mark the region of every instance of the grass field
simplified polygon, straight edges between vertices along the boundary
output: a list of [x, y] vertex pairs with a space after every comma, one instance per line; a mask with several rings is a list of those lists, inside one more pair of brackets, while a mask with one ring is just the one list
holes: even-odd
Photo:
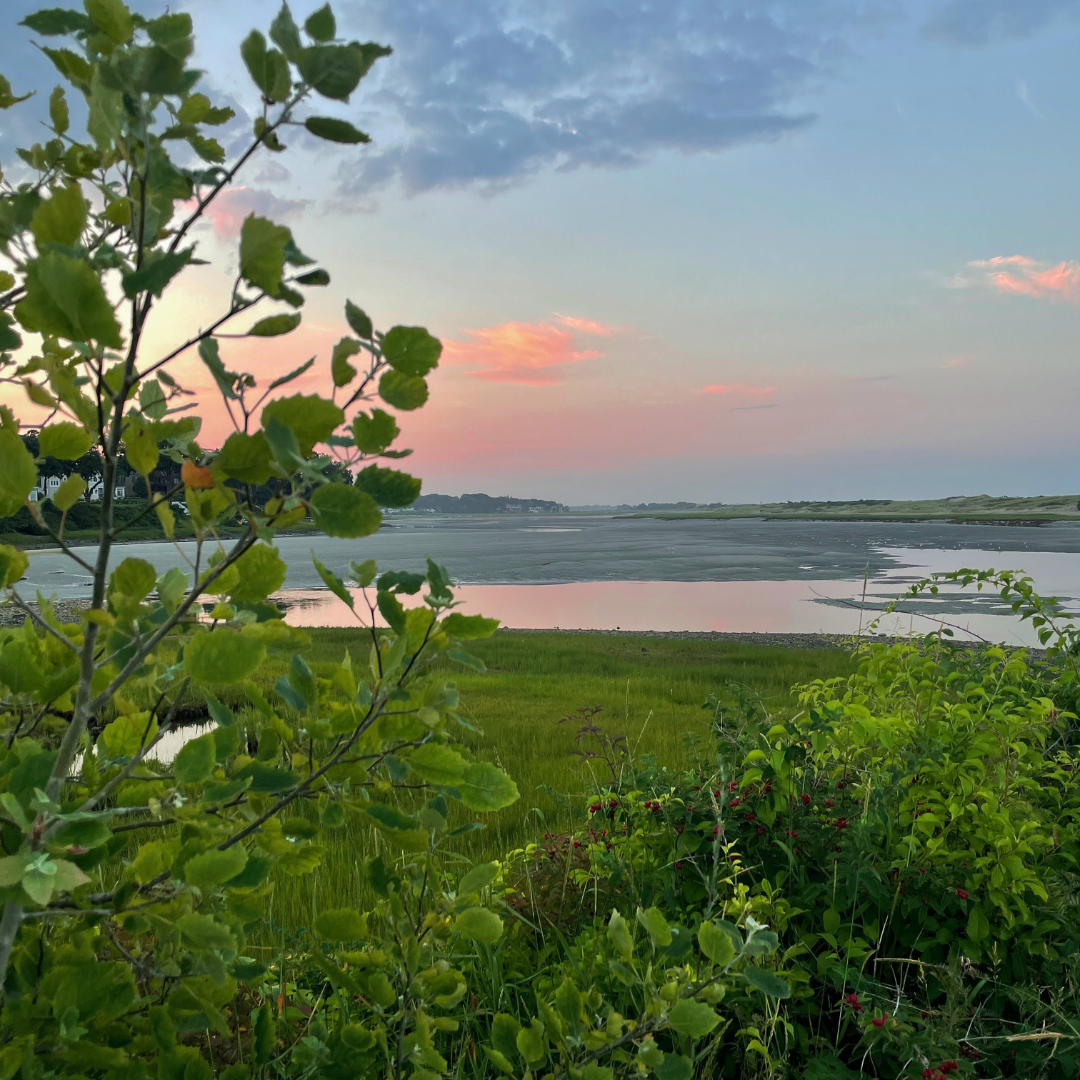
[[[754, 688], [776, 711], [792, 707], [792, 684], [847, 673], [852, 663], [843, 650], [772, 647], [701, 639], [666, 639], [623, 636], [501, 632], [492, 640], [474, 643], [473, 651], [489, 666], [486, 675], [462, 669], [452, 673], [462, 696], [462, 715], [484, 733], [460, 732], [477, 756], [497, 762], [515, 779], [522, 797], [515, 805], [487, 819], [487, 828], [467, 839], [470, 857], [484, 859], [524, 844], [538, 832], [565, 830], [570, 824], [566, 809], [540, 790], [544, 785], [569, 794], [583, 793], [590, 787], [588, 775], [574, 755], [577, 723], [558, 724], [559, 719], [581, 706], [603, 705], [598, 718], [609, 731], [625, 734], [635, 754], [653, 754], [661, 764], [676, 768], [685, 762], [683, 734], [706, 735], [708, 715], [701, 707], [708, 694], [730, 680]], [[372, 828], [349, 824], [334, 832], [326, 860], [311, 878], [278, 880], [274, 903], [277, 922], [287, 926], [305, 925], [314, 910], [362, 902], [359, 863], [379, 842]], [[305, 657], [316, 671], [338, 664], [346, 648], [359, 664], [366, 664], [367, 646], [357, 629], [315, 629]]]
[[925, 500], [804, 501], [779, 503], [727, 505], [694, 511], [670, 511], [632, 515], [670, 519], [703, 517], [720, 519], [765, 518], [772, 520], [796, 519], [826, 521], [928, 521], [984, 523], [1042, 523], [1055, 521], [1080, 520], [1080, 502], [1075, 495], [1018, 497], [995, 497], [979, 495]]

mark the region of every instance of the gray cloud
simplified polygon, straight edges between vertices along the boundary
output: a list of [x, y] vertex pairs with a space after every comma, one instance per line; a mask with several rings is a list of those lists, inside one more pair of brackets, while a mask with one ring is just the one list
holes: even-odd
[[751, 0], [358, 0], [349, 9], [349, 31], [394, 45], [395, 55], [383, 63], [380, 87], [362, 100], [377, 111], [376, 146], [369, 149], [358, 172], [354, 161], [343, 176], [343, 191], [358, 193], [397, 179], [407, 192], [475, 186], [496, 190], [546, 168], [634, 167], [659, 151], [716, 152], [750, 141], [771, 140], [807, 126], [814, 118], [802, 102], [850, 53], [844, 35], [869, 22], [857, 0], [779, 0], [768, 5]]
[[1001, 39], [1028, 37], [1059, 17], [1066, 15], [1076, 16], [1080, 10], [1079, 0], [950, 0], [930, 20], [923, 29], [923, 36], [927, 39], [956, 45], [979, 46]]

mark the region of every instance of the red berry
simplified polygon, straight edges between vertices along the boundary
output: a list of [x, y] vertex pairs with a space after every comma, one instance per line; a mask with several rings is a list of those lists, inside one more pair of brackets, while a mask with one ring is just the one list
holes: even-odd
[[938, 1069], [943, 1073], [948, 1073], [960, 1069], [958, 1064], [955, 1060], [949, 1059], [942, 1062]]
[[750, 823], [756, 819], [756, 814], [752, 812], [745, 814], [745, 820]]
[[804, 805], [809, 805], [811, 802], [811, 796], [807, 793], [803, 793], [800, 797]]
[[610, 809], [616, 808], [618, 804], [616, 800], [610, 800], [608, 805]]
[[764, 827], [759, 826], [757, 830], [757, 833], [759, 836], [764, 834], [766, 831]]
[[969, 895], [967, 891], [961, 888], [957, 888], [956, 892], [959, 899], [964, 900], [969, 899]]
[[835, 802], [832, 798], [824, 799], [824, 806], [829, 809], [831, 809], [835, 806]]
[[856, 992], [853, 992], [845, 998], [845, 1003], [851, 1006], [859, 1004], [858, 996]]
[[679, 826], [676, 831], [679, 835], [683, 834], [684, 830], [684, 826]]
[[675, 864], [675, 868], [681, 870], [684, 864], [680, 861], [676, 861]]
[[797, 830], [787, 829], [785, 834], [789, 837], [793, 838], [797, 838], [798, 834]]
[[731, 800], [729, 805], [732, 809], [737, 808], [741, 801], [737, 798]]
[[872, 1022], [873, 1026], [880, 1028], [884, 1026], [886, 1022], [886, 1017], [873, 1017]]

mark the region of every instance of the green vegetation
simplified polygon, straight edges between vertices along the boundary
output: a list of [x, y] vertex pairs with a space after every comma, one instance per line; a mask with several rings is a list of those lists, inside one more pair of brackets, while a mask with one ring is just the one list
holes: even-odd
[[[492, 757], [515, 780], [523, 798], [494, 817], [484, 830], [469, 836], [461, 849], [482, 862], [537, 839], [543, 832], [568, 832], [581, 806], [568, 804], [564, 794], [580, 798], [595, 788], [593, 773], [577, 756], [578, 708], [601, 706], [600, 720], [610, 733], [624, 735], [637, 755], [649, 755], [677, 770], [688, 765], [691, 756], [684, 736], [707, 737], [711, 718], [701, 704], [719, 686], [740, 685], [782, 714], [795, 708], [791, 687], [815, 678], [847, 675], [853, 666], [848, 652], [838, 649], [798, 649], [687, 639], [661, 639], [611, 635], [527, 634], [501, 630], [493, 639], [474, 643], [471, 651], [488, 666], [485, 674], [462, 670], [452, 673], [461, 697], [460, 715], [481, 731], [461, 731], [461, 740], [480, 756]], [[277, 917], [288, 925], [302, 925], [315, 906], [358, 904], [370, 894], [355, 867], [355, 852], [370, 846], [349, 827], [329, 837], [330, 854], [310, 880], [280, 879], [275, 900]], [[329, 676], [347, 650], [358, 667], [369, 643], [358, 629], [310, 629], [311, 646], [300, 651], [316, 673]], [[259, 681], [268, 690], [285, 669], [283, 660], [268, 664]], [[239, 712], [246, 704], [238, 694], [235, 704]], [[574, 722], [558, 722], [570, 713]]]
[[817, 501], [726, 505], [707, 510], [666, 512], [641, 515], [665, 519], [690, 518], [765, 518], [771, 520], [795, 519], [837, 521], [927, 521], [1018, 524], [1071, 520], [1080, 520], [1080, 497], [1073, 495], [1022, 497], [996, 497], [981, 495], [925, 500], [887, 500]]

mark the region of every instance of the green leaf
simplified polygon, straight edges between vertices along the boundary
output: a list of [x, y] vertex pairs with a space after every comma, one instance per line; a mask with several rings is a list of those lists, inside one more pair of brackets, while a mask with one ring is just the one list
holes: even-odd
[[29, 15], [18, 24], [44, 36], [65, 36], [79, 32], [89, 33], [93, 31], [94, 25], [88, 17], [81, 12], [65, 9], [54, 8], [40, 10]]
[[357, 144], [370, 142], [370, 136], [363, 132], [347, 121], [331, 117], [313, 116], [305, 119], [305, 126], [309, 132], [322, 139], [342, 144]]
[[186, 670], [197, 684], [234, 683], [243, 680], [255, 670], [265, 655], [265, 648], [261, 643], [226, 627], [218, 627], [208, 633], [196, 635], [184, 648], [184, 662]]
[[499, 867], [497, 863], [485, 863], [474, 867], [466, 873], [458, 883], [457, 892], [459, 896], [478, 892], [485, 888], [494, 880], [498, 873]]
[[412, 831], [418, 827], [418, 821], [415, 817], [407, 815], [397, 808], [386, 804], [378, 803], [371, 803], [365, 807], [365, 812], [379, 828], [389, 831]]
[[287, 472], [302, 469], [305, 465], [305, 459], [301, 452], [296, 436], [290, 429], [271, 416], [265, 420], [263, 433], [274, 460]]
[[407, 628], [405, 612], [401, 604], [394, 595], [380, 590], [377, 595], [377, 606], [388, 626], [399, 635], [404, 635]]
[[93, 23], [113, 42], [119, 46], [130, 39], [134, 30], [134, 21], [128, 8], [119, 0], [84, 0], [85, 9]]
[[484, 1045], [483, 1048], [485, 1054], [498, 1071], [505, 1075], [512, 1076], [516, 1070], [511, 1060], [506, 1057], [503, 1053], [493, 1047]]
[[69, 112], [65, 94], [63, 88], [58, 86], [54, 88], [49, 99], [49, 110], [50, 120], [56, 133], [60, 136], [67, 131], [69, 124]]
[[370, 535], [378, 530], [383, 518], [374, 500], [367, 494], [350, 485], [331, 483], [318, 487], [308, 500], [316, 526], [331, 536], [352, 538]]
[[672, 936], [666, 919], [661, 911], [654, 906], [644, 911], [638, 909], [636, 919], [646, 930], [654, 946], [665, 947], [671, 944]]
[[447, 651], [448, 658], [453, 661], [465, 665], [482, 674], [486, 672], [486, 666], [483, 661], [464, 650], [465, 649], [453, 648]]
[[355, 447], [364, 454], [379, 454], [391, 444], [400, 432], [394, 417], [383, 410], [375, 408], [370, 416], [360, 412], [353, 418], [352, 431]]
[[331, 362], [331, 371], [334, 384], [337, 387], [346, 386], [356, 375], [356, 369], [348, 362], [348, 358], [360, 352], [360, 344], [354, 339], [345, 336], [334, 346]]
[[451, 637], [458, 640], [475, 640], [490, 637], [497, 630], [500, 620], [488, 618], [478, 615], [463, 615], [453, 611], [443, 620], [442, 629]]
[[0, 459], [3, 463], [3, 467], [0, 471], [0, 517], [8, 517], [14, 515], [25, 503], [31, 491], [37, 483], [37, 472], [33, 457], [16, 432], [8, 428], [0, 428]]
[[455, 785], [463, 779], [468, 763], [460, 754], [448, 746], [436, 743], [427, 743], [416, 750], [409, 756], [408, 760], [414, 772], [422, 779], [432, 784], [444, 786]]
[[39, 246], [52, 243], [70, 246], [76, 244], [81, 236], [87, 221], [87, 204], [78, 185], [70, 184], [53, 190], [52, 197], [39, 203], [31, 219], [30, 228]]
[[285, 580], [287, 566], [280, 556], [277, 548], [269, 544], [260, 542], [254, 545], [239, 558], [235, 565], [239, 573], [239, 584], [229, 592], [230, 598], [241, 604], [259, 601], [281, 588]]
[[[225, 882], [225, 886], [230, 889], [249, 888], [254, 888], [260, 885], [269, 874], [273, 866], [273, 859], [266, 857], [249, 857], [243, 871], [235, 877]], [[206, 798], [211, 790], [212, 786], [208, 786], [204, 791], [204, 798]]]
[[675, 1053], [668, 1052], [663, 1054], [663, 1060], [654, 1070], [657, 1080], [692, 1080], [693, 1066], [689, 1058]]
[[316, 936], [322, 941], [348, 942], [357, 940], [365, 935], [365, 921], [358, 913], [349, 909], [335, 909], [322, 912], [314, 919], [313, 929]]
[[338, 598], [348, 605], [350, 609], [354, 607], [354, 599], [342, 580], [317, 559], [312, 548], [312, 559], [317, 572], [324, 583]]
[[296, 284], [307, 286], [327, 286], [330, 282], [330, 275], [325, 269], [317, 269], [299, 276], [295, 280]]
[[373, 336], [373, 328], [371, 319], [364, 311], [350, 301], [346, 301], [345, 310], [346, 319], [353, 330], [358, 336], [367, 340], [371, 340]]
[[264, 318], [255, 323], [248, 331], [248, 336], [263, 337], [270, 337], [281, 336], [291, 332], [301, 323], [302, 315], [298, 314], [282, 314]]
[[309, 16], [304, 25], [306, 31], [310, 37], [319, 42], [331, 41], [336, 36], [336, 22], [329, 4], [325, 4]]
[[13, 584], [23, 577], [29, 566], [29, 558], [24, 552], [10, 545], [0, 545], [0, 589]]
[[534, 1019], [531, 1027], [521, 1029], [516, 1039], [516, 1045], [519, 1052], [532, 1069], [537, 1069], [544, 1062], [547, 1056], [547, 1040], [542, 1026], [538, 1020]]
[[972, 907], [969, 915], [967, 929], [968, 937], [977, 944], [985, 939], [990, 934], [990, 926], [986, 915], [981, 906], [977, 904]]
[[76, 460], [88, 451], [93, 441], [91, 434], [80, 425], [68, 422], [62, 422], [43, 427], [38, 434], [41, 457], [52, 457], [64, 460]]
[[[216, 763], [216, 748], [213, 732], [208, 733], [186, 742], [177, 754], [173, 762], [173, 774], [177, 784], [199, 784], [211, 777]], [[242, 866], [236, 872], [238, 874]]]
[[714, 923], [710, 921], [705, 921], [699, 926], [698, 939], [701, 950], [713, 963], [724, 968], [734, 960], [736, 953], [734, 945], [729, 935]]
[[195, 856], [184, 864], [184, 879], [187, 884], [197, 887], [205, 892], [236, 877], [244, 870], [248, 860], [247, 852], [240, 842], [224, 850], [211, 850]]
[[508, 1060], [513, 1060], [517, 1051], [517, 1038], [522, 1026], [513, 1016], [503, 1013], [498, 1013], [492, 1018], [491, 1029], [492, 1043], [497, 1051]]
[[286, 227], [277, 225], [265, 218], [252, 214], [245, 219], [241, 228], [240, 247], [240, 271], [242, 278], [272, 297], [278, 294], [282, 281], [286, 244], [292, 240], [291, 233]]
[[52, 839], [60, 846], [77, 846], [93, 849], [111, 840], [113, 835], [106, 820], [99, 817], [63, 823]]
[[229, 436], [218, 455], [214, 465], [228, 477], [250, 485], [259, 485], [265, 483], [272, 474], [270, 447], [263, 432], [259, 431], [252, 435], [236, 432]]
[[26, 296], [14, 309], [16, 317], [26, 330], [82, 342], [95, 341], [112, 348], [120, 348], [123, 344], [119, 325], [99, 279], [85, 261], [57, 252], [47, 252], [28, 264], [25, 276]]
[[678, 1001], [668, 1014], [669, 1024], [677, 1033], [695, 1038], [700, 1038], [710, 1033], [717, 1025], [720, 1019], [714, 1008], [707, 1004], [683, 998]]
[[79, 473], [73, 473], [67, 477], [50, 497], [54, 505], [63, 512], [67, 511], [79, 501], [86, 489], [87, 485], [85, 480]]
[[108, 594], [120, 593], [135, 600], [142, 600], [153, 590], [157, 581], [156, 569], [147, 561], [133, 556], [123, 560], [112, 572], [108, 581]]
[[346, 45], [335, 45], [321, 44], [301, 49], [296, 61], [303, 78], [321, 95], [333, 100], [347, 101], [366, 71], [363, 59], [359, 51]]
[[499, 768], [489, 762], [479, 762], [468, 765], [462, 778], [454, 784], [460, 793], [460, 801], [471, 810], [482, 812], [489, 812], [499, 810], [514, 803], [520, 796], [515, 782]]
[[176, 919], [175, 924], [188, 944], [196, 948], [224, 952], [236, 949], [236, 940], [228, 928], [215, 920], [212, 916], [190, 912]]
[[607, 931], [608, 938], [624, 960], [629, 961], [633, 954], [633, 935], [631, 927], [617, 909], [613, 909], [609, 921]]
[[236, 400], [238, 396], [234, 388], [237, 376], [226, 370], [220, 358], [218, 343], [213, 337], [206, 337], [199, 341], [198, 350], [199, 357], [210, 371], [222, 396], [228, 399]]
[[370, 586], [377, 573], [377, 565], [375, 559], [368, 559], [361, 563], [358, 563], [354, 561], [350, 563], [350, 574], [351, 578], [359, 587], [364, 588]]
[[290, 61], [295, 61], [301, 46], [299, 31], [292, 17], [287, 4], [283, 3], [280, 10], [271, 23], [270, 32], [270, 37]]
[[789, 997], [791, 992], [788, 983], [774, 973], [751, 963], [743, 970], [742, 974], [748, 983], [769, 997], [776, 999], [785, 999]]
[[497, 941], [502, 934], [503, 928], [502, 920], [493, 912], [486, 908], [477, 906], [468, 908], [459, 914], [454, 921], [453, 928], [464, 938], [475, 941], [490, 943]]
[[151, 252], [142, 268], [123, 277], [122, 282], [125, 297], [132, 299], [142, 292], [148, 292], [159, 298], [168, 284], [191, 260], [193, 252], [191, 248], [180, 252]]
[[260, 32], [253, 30], [241, 45], [241, 56], [254, 82], [270, 102], [281, 102], [287, 98], [291, 87], [291, 81], [288, 63], [284, 54], [275, 49], [267, 49], [265, 38]]
[[403, 472], [375, 465], [370, 465], [359, 472], [355, 479], [354, 484], [357, 489], [368, 493], [381, 506], [400, 508], [410, 506], [420, 494], [422, 481]]
[[379, 395], [390, 405], [403, 411], [412, 411], [422, 406], [428, 398], [428, 386], [422, 377], [410, 376], [395, 370], [389, 370], [382, 375], [379, 385]]
[[298, 394], [270, 402], [263, 411], [262, 422], [265, 428], [268, 419], [273, 418], [295, 434], [302, 455], [309, 456], [316, 444], [323, 443], [344, 421], [344, 412], [331, 401], [317, 395], [306, 396]]
[[251, 779], [249, 790], [259, 794], [278, 794], [294, 786], [296, 782], [296, 776], [286, 770], [269, 767], [258, 762], [252, 762], [234, 774], [234, 778], [242, 780]]
[[421, 327], [395, 326], [384, 335], [382, 346], [383, 358], [397, 371], [406, 376], [422, 377], [437, 366], [442, 350], [441, 342]]
[[125, 455], [129, 465], [145, 477], [156, 467], [159, 459], [159, 451], [152, 424], [147, 422], [140, 416], [136, 414], [129, 416], [124, 432]]

